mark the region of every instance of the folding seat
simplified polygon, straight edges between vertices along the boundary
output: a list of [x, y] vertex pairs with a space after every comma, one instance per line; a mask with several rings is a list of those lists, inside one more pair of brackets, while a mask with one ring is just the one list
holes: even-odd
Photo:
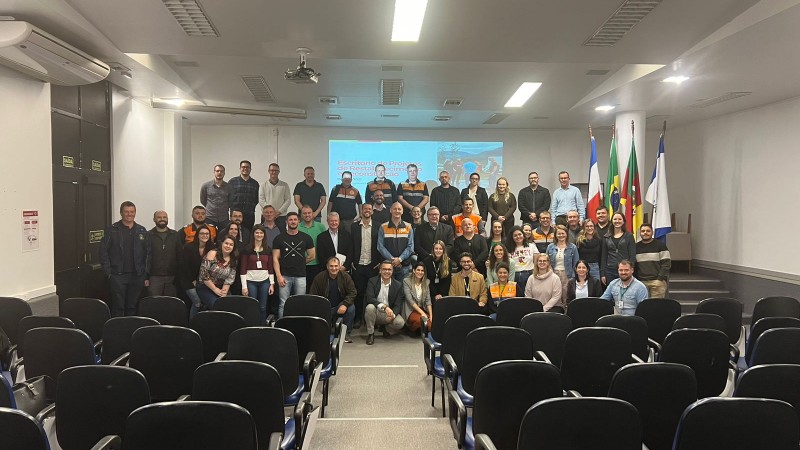
[[614, 302], [598, 298], [587, 297], [573, 300], [568, 306], [566, 314], [572, 319], [573, 326], [575, 329], [583, 327], [594, 327], [597, 320], [601, 317], [614, 314]]
[[800, 420], [800, 382], [800, 365], [788, 364], [765, 364], [752, 367], [742, 373], [733, 395], [735, 397], [766, 398], [785, 401], [793, 406], [798, 415], [798, 420]]
[[745, 330], [742, 324], [743, 304], [738, 300], [731, 298], [716, 297], [714, 298], [708, 298], [702, 301], [697, 306], [696, 313], [707, 313], [719, 315], [725, 320], [726, 328], [725, 332], [729, 339], [730, 344], [738, 347], [738, 344], [745, 334]]
[[188, 320], [189, 312], [184, 301], [176, 297], [164, 296], [151, 296], [140, 299], [138, 306], [138, 315], [155, 319], [162, 325], [167, 325], [184, 327], [188, 327]]
[[244, 318], [245, 326], [254, 327], [261, 325], [261, 314], [259, 301], [251, 297], [235, 295], [228, 295], [218, 299], [214, 304], [213, 311], [225, 311], [235, 313]]
[[347, 332], [347, 326], [343, 323], [342, 318], [338, 318], [334, 323], [331, 311], [331, 306], [330, 301], [326, 298], [321, 296], [310, 294], [299, 294], [288, 297], [284, 306], [284, 317], [289, 316], [303, 316], [318, 317], [324, 319], [328, 324], [331, 331], [330, 336], [330, 343], [337, 342], [336, 346], [331, 349], [333, 357], [333, 374], [335, 375], [340, 359], [345, 337]]
[[42, 426], [35, 418], [24, 412], [15, 409], [0, 407], [0, 440], [3, 450], [50, 450], [48, 439]]
[[569, 316], [563, 314], [550, 312], [539, 312], [526, 315], [521, 321], [520, 326], [531, 335], [535, 352], [536, 352], [538, 359], [544, 360], [544, 357], [557, 367], [561, 366], [566, 338], [569, 333], [573, 330], [572, 322]]
[[751, 326], [746, 346], [744, 358], [744, 368], [741, 363], [739, 367], [743, 369], [747, 367], [746, 362], [750, 360], [756, 343], [759, 337], [766, 331], [775, 328], [800, 328], [800, 319], [789, 317], [765, 317], [755, 322]]
[[496, 319], [497, 325], [504, 326], [519, 327], [523, 317], [530, 313], [539, 312], [543, 312], [543, 306], [541, 302], [535, 299], [524, 297], [517, 297], [507, 299], [499, 303], [497, 307], [497, 314]]
[[219, 353], [227, 351], [228, 346], [229, 336], [234, 331], [245, 327], [245, 322], [243, 318], [237, 314], [225, 311], [202, 311], [195, 315], [190, 321], [190, 328], [196, 331], [200, 336], [202, 340], [204, 353], [204, 361], [207, 362], [213, 361]]
[[731, 346], [725, 333], [717, 330], [691, 328], [672, 331], [665, 339], [660, 356], [660, 361], [683, 364], [693, 369], [697, 382], [697, 398], [704, 398], [722, 395], [736, 370], [735, 364], [731, 360]]
[[[12, 354], [17, 343], [19, 322], [24, 317], [33, 315], [32, 309], [26, 301], [19, 298], [11, 297], [0, 297], [0, 327], [5, 333], [9, 339], [11, 344], [11, 352]], [[8, 371], [11, 361], [4, 362], [0, 360], [0, 371]]]
[[602, 396], [607, 395], [611, 380], [615, 372], [620, 368], [630, 363], [643, 361], [637, 359], [632, 353], [631, 339], [628, 333], [617, 328], [595, 327], [586, 327], [573, 330], [567, 337], [561, 367], [562, 384], [565, 390], [577, 391], [581, 396]]
[[600, 327], [605, 327], [616, 328], [627, 332], [631, 338], [632, 350], [635, 355], [644, 361], [654, 361], [654, 350], [658, 347], [654, 345], [651, 347], [648, 338], [648, 332], [647, 323], [643, 318], [636, 316], [608, 315], [600, 318], [596, 321], [595, 326]]
[[750, 367], [762, 364], [800, 364], [800, 328], [773, 328], [761, 334], [755, 344], [749, 362]]
[[47, 397], [52, 400], [57, 392], [59, 374], [64, 370], [70, 367], [96, 364], [96, 355], [92, 341], [86, 333], [77, 329], [69, 328], [41, 327], [29, 330], [25, 335], [25, 344], [26, 350], [25, 357], [20, 360], [24, 367], [26, 379], [31, 379], [43, 375], [50, 377], [54, 382], [48, 389]]
[[[431, 326], [430, 332], [428, 332], [426, 319], [420, 329], [423, 336], [423, 355], [428, 375], [434, 375], [436, 358], [440, 358], [440, 351], [447, 321], [451, 316], [462, 314], [480, 314], [480, 309], [475, 301], [467, 297], [444, 297], [433, 302], [432, 307], [433, 314], [436, 319]], [[434, 402], [436, 375], [432, 380], [432, 407]], [[443, 370], [440, 370], [440, 375], [443, 376]], [[441, 360], [439, 359], [440, 364], [439, 369], [441, 369]], [[444, 396], [442, 402], [444, 405]]]
[[130, 343], [133, 332], [140, 328], [145, 326], [160, 325], [158, 321], [148, 317], [130, 316], [112, 318], [104, 324], [102, 334], [101, 363], [107, 365], [112, 364], [112, 362], [124, 354], [130, 351]]
[[659, 345], [663, 344], [665, 337], [672, 329], [673, 324], [681, 315], [681, 304], [675, 300], [667, 298], [648, 298], [639, 303], [636, 308], [635, 315], [644, 318], [648, 325], [648, 337]]
[[[673, 325], [673, 330], [690, 328], [699, 329], [706, 329], [717, 330], [726, 333], [728, 326], [724, 318], [716, 314], [706, 313], [694, 313], [684, 315], [678, 318]], [[734, 363], [737, 363], [740, 355], [738, 346], [730, 343], [731, 359]]]
[[20, 358], [24, 357], [25, 344], [25, 337], [27, 332], [34, 328], [46, 327], [63, 328], [75, 328], [74, 322], [67, 318], [58, 316], [42, 315], [34, 315], [23, 317], [19, 322], [17, 330], [16, 351], [16, 357]]
[[94, 343], [101, 343], [104, 323], [111, 318], [110, 311], [107, 304], [101, 300], [93, 298], [68, 298], [60, 305], [60, 316], [68, 318], [73, 321], [75, 327], [87, 333]]
[[795, 298], [783, 296], [769, 296], [760, 299], [757, 301], [753, 311], [751, 322], [753, 324], [757, 323], [760, 319], [768, 317], [781, 317], [800, 318], [800, 301]]

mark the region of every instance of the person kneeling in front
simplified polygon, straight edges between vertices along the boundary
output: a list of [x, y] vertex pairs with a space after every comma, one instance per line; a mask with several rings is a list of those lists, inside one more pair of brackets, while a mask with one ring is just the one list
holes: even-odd
[[367, 305], [365, 311], [365, 319], [368, 335], [366, 345], [374, 345], [374, 329], [376, 324], [386, 326], [383, 336], [387, 339], [393, 332], [397, 332], [403, 328], [405, 321], [401, 315], [404, 299], [402, 283], [392, 278], [393, 266], [391, 261], [385, 261], [380, 264], [379, 275], [369, 280], [365, 294], [365, 301]]

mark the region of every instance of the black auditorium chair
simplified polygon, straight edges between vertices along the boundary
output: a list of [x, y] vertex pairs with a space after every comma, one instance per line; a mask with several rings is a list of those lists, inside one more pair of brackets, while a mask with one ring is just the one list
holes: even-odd
[[[723, 317], [716, 314], [706, 313], [695, 313], [684, 315], [677, 319], [673, 325], [673, 330], [690, 328], [699, 329], [708, 329], [720, 331], [726, 333], [728, 329], [728, 325]], [[733, 344], [729, 344], [731, 354], [730, 359], [737, 364], [740, 356], [738, 346]]]
[[313, 397], [315, 382], [321, 368], [317, 366], [314, 352], [307, 353], [300, 361], [297, 341], [294, 335], [287, 329], [267, 327], [245, 327], [231, 333], [226, 352], [218, 357], [217, 360], [242, 360], [259, 362], [267, 364], [277, 370], [282, 380], [282, 390], [284, 394], [284, 402], [286, 406], [293, 406], [298, 404], [302, 394], [306, 392]]
[[245, 408], [250, 414], [255, 422], [260, 449], [268, 449], [271, 442], [279, 442], [278, 448], [282, 450], [294, 449], [300, 439], [304, 421], [303, 415], [306, 402], [302, 401], [297, 404], [291, 417], [287, 420], [284, 415], [284, 391], [280, 374], [275, 368], [266, 363], [251, 361], [217, 361], [204, 364], [194, 372], [191, 401], [210, 401], [229, 402]]
[[203, 362], [203, 350], [202, 341], [198, 333], [188, 328], [164, 325], [157, 325], [138, 328], [132, 335], [130, 353], [118, 358], [114, 363], [121, 364], [127, 361], [130, 367], [139, 370], [146, 378], [150, 388], [151, 398], [155, 401], [163, 401], [176, 400], [181, 396], [190, 394], [193, 373]]
[[[34, 315], [28, 302], [19, 298], [11, 297], [0, 297], [0, 327], [5, 333], [9, 339], [12, 346], [11, 351], [13, 351], [18, 339], [18, 328], [20, 320], [24, 317]], [[9, 369], [6, 367], [0, 367], [0, 370]], [[0, 361], [0, 366], [3, 364]]]
[[[544, 357], [557, 367], [561, 366], [566, 338], [569, 333], [573, 330], [572, 322], [569, 316], [563, 314], [550, 312], [540, 312], [526, 315], [521, 321], [520, 326], [531, 335], [535, 352], [539, 355], [539, 359], [544, 359]], [[544, 356], [540, 355], [540, 351]]]
[[697, 400], [697, 385], [693, 369], [681, 364], [657, 363], [641, 363], [631, 364], [621, 368], [614, 374], [609, 391], [608, 397], [621, 399], [633, 405], [638, 411], [642, 426], [643, 442], [649, 450], [667, 450], [671, 448], [676, 428], [684, 409]]
[[188, 320], [189, 312], [184, 301], [176, 297], [164, 296], [151, 296], [140, 299], [138, 306], [138, 315], [155, 319], [162, 325], [167, 325], [184, 327], [188, 327]]
[[319, 377], [323, 384], [320, 416], [324, 418], [325, 408], [328, 402], [330, 380], [333, 375], [332, 364], [332, 350], [338, 343], [338, 338], [331, 344], [329, 337], [330, 333], [328, 324], [325, 320], [318, 317], [301, 316], [291, 317], [284, 316], [275, 323], [275, 327], [289, 331], [293, 334], [297, 342], [298, 361], [308, 361], [308, 353], [313, 352], [318, 369]]
[[783, 296], [769, 296], [760, 299], [757, 301], [753, 311], [751, 322], [753, 324], [757, 323], [760, 319], [768, 317], [781, 317], [800, 318], [800, 301], [795, 298]]
[[567, 337], [561, 367], [561, 374], [564, 390], [575, 391], [583, 396], [602, 396], [607, 395], [611, 380], [615, 372], [620, 368], [632, 362], [642, 362], [632, 354], [631, 338], [627, 332], [616, 328], [596, 327], [575, 328]]
[[245, 327], [245, 322], [243, 318], [235, 313], [224, 311], [202, 311], [195, 315], [190, 321], [190, 328], [196, 331], [200, 336], [202, 340], [204, 353], [204, 361], [209, 362], [214, 360], [218, 354], [227, 351], [229, 338], [232, 332]]
[[[642, 450], [642, 433], [638, 413], [632, 405], [622, 400], [609, 398], [583, 397], [585, 398], [559, 398], [542, 400], [529, 409], [523, 418], [516, 447], [517, 450], [538, 449], [593, 449]], [[491, 450], [498, 448], [487, 435], [479, 434], [476, 437], [476, 449]]]
[[792, 405], [798, 415], [798, 420], [800, 420], [800, 382], [800, 365], [790, 364], [766, 364], [753, 367], [743, 372], [734, 391], [734, 397], [767, 398], [784, 401]]
[[730, 370], [736, 371], [736, 366], [731, 360], [731, 346], [725, 333], [717, 330], [691, 328], [674, 330], [665, 339], [660, 356], [659, 361], [683, 364], [693, 369], [696, 377], [698, 390], [697, 395], [699, 399], [721, 395], [728, 384]]
[[600, 317], [594, 325], [598, 327], [607, 327], [620, 329], [627, 332], [631, 336], [632, 351], [635, 355], [644, 361], [654, 361], [654, 351], [658, 346], [654, 344], [651, 347], [648, 335], [648, 330], [647, 323], [643, 318], [636, 316], [612, 315]]
[[107, 304], [103, 301], [95, 298], [85, 298], [77, 297], [67, 299], [60, 305], [60, 316], [68, 318], [73, 321], [75, 327], [87, 333], [94, 343], [101, 343], [104, 323], [111, 318], [110, 311]]
[[530, 313], [539, 312], [543, 312], [543, 304], [537, 300], [525, 297], [508, 298], [497, 305], [497, 312], [496, 319], [497, 325], [504, 326], [519, 327], [523, 317]]
[[678, 301], [667, 298], [648, 298], [639, 303], [635, 311], [635, 315], [644, 318], [648, 325], [648, 337], [660, 345], [672, 329], [673, 324], [681, 315], [681, 305]]
[[20, 358], [24, 357], [25, 345], [25, 338], [28, 331], [34, 328], [48, 327], [63, 328], [75, 328], [74, 323], [69, 319], [64, 317], [47, 315], [34, 315], [23, 317], [20, 321], [18, 325], [17, 343], [16, 350], [16, 356]]
[[739, 301], [733, 298], [717, 297], [705, 299], [698, 304], [696, 308], [696, 313], [705, 313], [716, 314], [720, 316], [725, 320], [726, 328], [725, 332], [729, 339], [730, 344], [736, 345], [744, 335], [744, 328], [742, 324], [743, 304]]
[[[468, 334], [465, 341], [461, 363], [457, 365], [450, 354], [444, 354], [446, 374], [445, 379], [449, 395], [449, 415], [451, 427], [459, 446], [464, 443], [467, 432], [467, 422], [466, 407], [473, 407], [476, 379], [479, 371], [487, 365], [498, 361], [515, 360], [533, 360], [533, 348], [531, 339], [527, 332], [519, 328], [498, 326], [476, 328]], [[514, 397], [514, 386], [504, 385], [506, 398]]]
[[444, 297], [433, 302], [432, 309], [433, 314], [436, 319], [433, 323], [429, 332], [427, 330], [427, 322], [420, 328], [425, 338], [423, 342], [424, 346], [424, 361], [429, 375], [432, 375], [434, 370], [434, 362], [439, 352], [447, 321], [450, 317], [460, 314], [480, 314], [480, 309], [477, 303], [469, 297], [461, 297], [454, 296], [450, 297]]
[[229, 295], [219, 298], [214, 304], [213, 311], [225, 311], [235, 313], [241, 316], [244, 320], [246, 326], [253, 327], [261, 325], [261, 313], [259, 301], [251, 297], [236, 295]]
[[35, 418], [24, 412], [15, 409], [0, 407], [0, 444], [3, 450], [50, 450], [47, 436], [42, 426]]
[[29, 330], [25, 336], [26, 355], [22, 360], [24, 367], [26, 380], [43, 375], [50, 377], [54, 382], [52, 386], [53, 391], [47, 394], [50, 398], [54, 397], [57, 388], [58, 375], [64, 370], [70, 367], [96, 364], [96, 355], [92, 341], [86, 333], [78, 329], [68, 328], [43, 327]]
[[56, 437], [60, 447], [65, 450], [83, 450], [91, 448], [103, 438], [108, 435], [124, 436], [126, 418], [136, 409], [150, 403], [149, 387], [144, 376], [136, 370], [127, 367], [97, 365], [71, 367], [59, 374], [56, 402], [36, 417], [42, 423], [48, 416], [55, 414]]
[[800, 319], [789, 317], [765, 317], [753, 323], [751, 327], [745, 351], [745, 361], [749, 361], [752, 355], [753, 350], [758, 339], [765, 331], [775, 328], [800, 328]]
[[124, 443], [124, 450], [170, 450], [181, 449], [204, 450], [258, 450], [258, 444], [256, 428], [252, 417], [246, 409], [232, 403], [203, 401], [183, 401], [158, 403], [144, 406], [132, 412], [126, 423]]
[[614, 302], [598, 298], [588, 297], [574, 300], [570, 302], [566, 313], [572, 320], [573, 326], [575, 329], [583, 327], [594, 327], [597, 320], [601, 317], [614, 314]]
[[737, 450], [767, 449], [774, 450], [796, 450], [800, 442], [800, 434], [797, 416], [792, 406], [783, 401], [768, 399], [736, 398], [707, 398], [693, 403], [684, 411], [677, 429], [673, 446], [674, 450], [705, 450], [714, 449]]
[[762, 333], [754, 345], [751, 357], [748, 362], [750, 367], [762, 364], [800, 364], [800, 328], [773, 328]]
[[103, 341], [101, 357], [101, 363], [107, 365], [111, 364], [115, 360], [124, 354], [130, 351], [130, 345], [132, 334], [138, 329], [145, 326], [160, 325], [158, 321], [149, 317], [133, 316], [126, 316], [112, 318], [105, 323], [103, 327], [102, 337]]
[[335, 375], [341, 356], [343, 346], [347, 331], [347, 327], [339, 317], [335, 322], [331, 313], [331, 302], [326, 298], [321, 296], [310, 294], [300, 294], [287, 297], [284, 307], [284, 317], [289, 316], [305, 316], [318, 317], [324, 319], [328, 324], [331, 331], [330, 340], [332, 343], [337, 340], [336, 348], [332, 348], [333, 366], [333, 375]]
[[[444, 363], [444, 357], [449, 354], [456, 364], [460, 364], [463, 357], [463, 349], [465, 344], [466, 336], [472, 331], [481, 327], [485, 327], [494, 326], [496, 322], [487, 316], [480, 314], [461, 314], [448, 317], [441, 342], [441, 346], [439, 350], [439, 355], [434, 357], [433, 366], [433, 373], [431, 395], [431, 406], [435, 406], [435, 392], [437, 379], [440, 380], [440, 385], [442, 401], [442, 417], [446, 417], [445, 396], [445, 387], [444, 382], [446, 375], [446, 371]], [[436, 318], [437, 321], [441, 319]]]

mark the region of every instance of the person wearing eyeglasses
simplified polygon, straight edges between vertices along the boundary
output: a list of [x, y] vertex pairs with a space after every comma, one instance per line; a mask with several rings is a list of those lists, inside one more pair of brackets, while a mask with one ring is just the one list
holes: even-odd
[[384, 326], [383, 337], [388, 338], [400, 331], [405, 324], [402, 314], [405, 301], [403, 292], [402, 281], [393, 278], [394, 266], [392, 261], [387, 260], [380, 263], [379, 275], [369, 280], [365, 294], [365, 301], [367, 305], [364, 313], [367, 330], [366, 345], [374, 345], [374, 339], [375, 325]]

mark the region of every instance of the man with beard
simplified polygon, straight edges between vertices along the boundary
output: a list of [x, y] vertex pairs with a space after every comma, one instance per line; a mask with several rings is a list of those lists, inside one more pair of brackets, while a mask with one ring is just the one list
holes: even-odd
[[306, 294], [306, 264], [315, 259], [314, 243], [309, 235], [298, 230], [299, 218], [296, 212], [289, 212], [287, 216], [287, 229], [273, 240], [273, 264], [279, 291], [279, 297], [278, 318], [283, 317], [284, 307], [286, 300], [290, 295]]
[[385, 194], [381, 191], [375, 191], [373, 194], [373, 220], [377, 222], [379, 225], [388, 222], [391, 216], [390, 208], [386, 206], [385, 199]]
[[648, 297], [648, 289], [642, 282], [633, 277], [633, 270], [632, 263], [627, 260], [621, 260], [618, 265], [618, 273], [619, 277], [610, 283], [600, 298], [614, 302], [615, 312], [618, 314], [631, 316], [635, 314], [636, 306]]
[[192, 222], [181, 229], [178, 233], [179, 241], [183, 244], [187, 244], [193, 242], [198, 228], [202, 225], [206, 225], [211, 233], [211, 240], [215, 242], [217, 235], [217, 228], [213, 225], [206, 222], [206, 209], [201, 205], [196, 205], [192, 211]]
[[177, 231], [168, 228], [168, 214], [164, 211], [155, 211], [153, 218], [155, 227], [150, 230], [150, 238], [152, 259], [148, 291], [150, 296], [176, 296], [175, 277], [177, 273], [178, 259], [181, 253], [183, 243], [179, 238]]

